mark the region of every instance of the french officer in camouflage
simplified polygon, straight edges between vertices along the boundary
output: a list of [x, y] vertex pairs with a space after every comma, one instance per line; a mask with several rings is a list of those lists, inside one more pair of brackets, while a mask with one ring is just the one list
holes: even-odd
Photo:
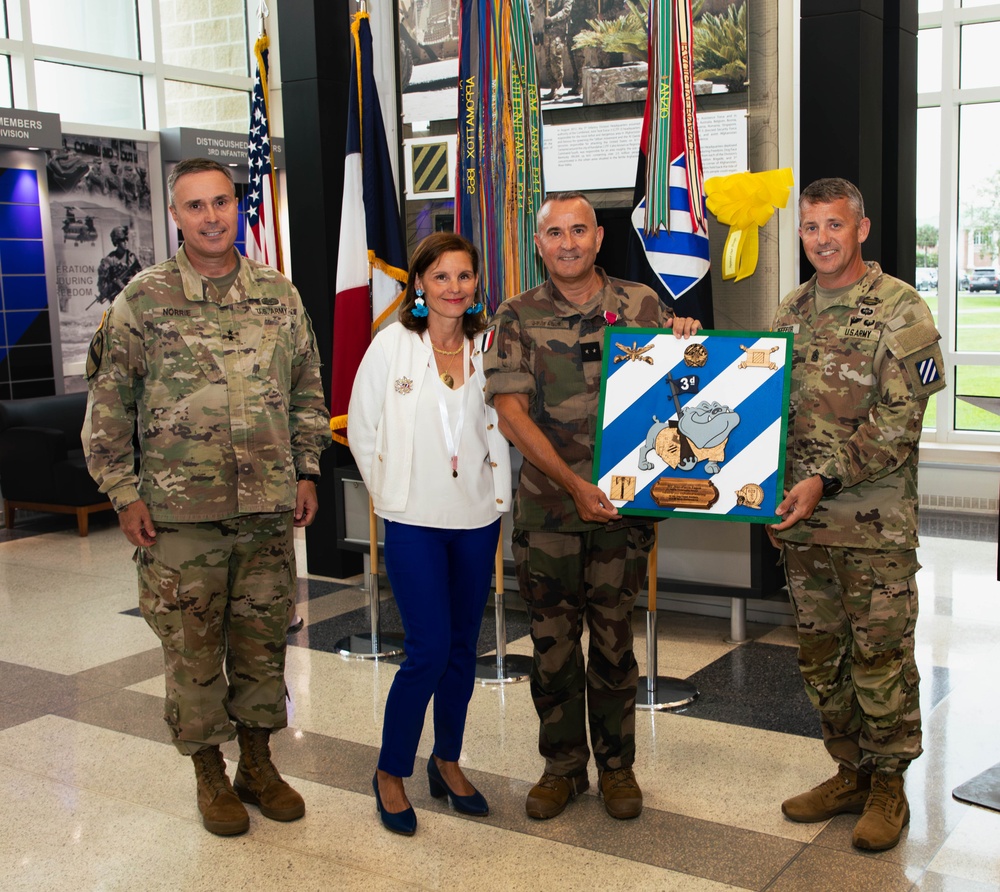
[[[115, 299], [92, 342], [88, 362], [89, 400], [82, 438], [90, 472], [113, 502], [124, 534], [136, 549], [141, 611], [163, 646], [166, 675], [165, 717], [178, 750], [194, 760], [202, 822], [211, 832], [228, 836], [249, 829], [245, 801], [257, 805], [266, 817], [287, 822], [304, 815], [304, 800], [280, 776], [270, 760], [269, 734], [286, 726], [285, 650], [296, 585], [293, 527], [307, 526], [315, 518], [320, 454], [331, 440], [313, 332], [298, 292], [280, 272], [240, 256], [235, 250], [238, 207], [229, 170], [213, 161], [194, 159], [178, 163], [168, 179], [170, 211], [185, 241], [175, 256], [138, 274]], [[234, 785], [229, 782], [219, 744], [238, 736], [241, 754]], [[137, 424], [140, 459], [136, 473], [133, 434]]]
[[795, 821], [820, 821], [841, 813], [862, 814], [852, 834], [855, 847], [879, 851], [896, 845], [910, 815], [903, 787], [903, 771], [922, 751], [914, 633], [917, 617], [917, 476], [918, 446], [927, 399], [945, 386], [938, 334], [928, 307], [911, 286], [883, 273], [878, 264], [862, 260], [861, 247], [871, 229], [859, 190], [844, 179], [823, 179], [812, 184], [799, 196], [800, 238], [816, 275], [781, 302], [773, 329], [795, 333], [786, 474], [792, 485], [776, 510], [784, 519], [770, 530], [782, 551], [789, 590], [797, 618], [800, 667], [809, 697], [819, 711], [825, 746], [839, 767], [837, 776], [782, 803], [783, 814]]
[[[698, 320], [676, 317], [647, 286], [610, 278], [594, 264], [603, 236], [591, 203], [580, 193], [558, 193], [547, 197], [537, 217], [535, 244], [550, 276], [544, 284], [503, 302], [494, 317], [495, 336], [485, 352], [488, 400], [497, 408], [501, 430], [524, 455], [514, 506], [512, 544], [520, 592], [528, 607], [534, 655], [530, 682], [534, 704], [540, 719], [539, 750], [545, 761], [544, 773], [527, 797], [526, 812], [535, 819], [551, 818], [561, 813], [570, 799], [589, 788], [587, 720], [606, 810], [614, 818], [633, 818], [641, 812], [643, 796], [633, 773], [636, 686], [638, 678], [631, 624], [632, 608], [645, 579], [654, 526], [640, 518], [622, 518], [608, 496], [592, 483], [604, 331], [607, 326], [673, 328], [679, 338], [698, 330]], [[585, 665], [581, 637], [585, 617], [590, 631], [589, 655]]]

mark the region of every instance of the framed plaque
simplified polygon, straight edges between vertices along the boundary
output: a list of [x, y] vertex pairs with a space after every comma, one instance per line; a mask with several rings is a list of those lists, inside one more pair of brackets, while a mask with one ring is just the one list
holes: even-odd
[[774, 511], [782, 496], [793, 337], [791, 333], [702, 331], [688, 339], [677, 339], [669, 329], [605, 328], [602, 376], [593, 482], [608, 494], [621, 513], [664, 518], [674, 516], [746, 522], [777, 523]]

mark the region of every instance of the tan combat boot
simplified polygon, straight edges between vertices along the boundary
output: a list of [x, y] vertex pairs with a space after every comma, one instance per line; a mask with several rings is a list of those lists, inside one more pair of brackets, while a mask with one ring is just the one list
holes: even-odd
[[910, 814], [904, 790], [903, 776], [899, 774], [892, 775], [881, 773], [873, 774], [870, 794], [861, 818], [854, 829], [852, 841], [856, 848], [874, 851], [880, 851], [892, 848], [898, 843], [903, 829], [909, 821]]
[[244, 805], [236, 795], [226, 773], [225, 762], [218, 746], [208, 746], [191, 756], [195, 768], [197, 784], [197, 800], [205, 828], [216, 835], [233, 835], [245, 832], [249, 827], [249, 817]]
[[241, 754], [234, 782], [235, 791], [243, 802], [257, 805], [264, 816], [276, 821], [291, 821], [302, 817], [306, 811], [303, 799], [288, 783], [284, 781], [271, 761], [269, 746], [270, 728], [252, 728], [236, 725]]
[[643, 804], [642, 793], [631, 768], [616, 769], [599, 772], [599, 787], [601, 795], [604, 800], [606, 810], [611, 817], [618, 819], [630, 819], [638, 816], [641, 812]]
[[526, 801], [526, 812], [529, 817], [541, 820], [553, 818], [563, 811], [570, 800], [575, 798], [589, 788], [589, 779], [586, 772], [567, 777], [559, 776], [544, 772], [539, 781], [529, 792]]
[[788, 819], [798, 822], [819, 822], [843, 813], [862, 814], [869, 796], [871, 776], [840, 765], [837, 775], [808, 791], [788, 799], [781, 804], [782, 811]]

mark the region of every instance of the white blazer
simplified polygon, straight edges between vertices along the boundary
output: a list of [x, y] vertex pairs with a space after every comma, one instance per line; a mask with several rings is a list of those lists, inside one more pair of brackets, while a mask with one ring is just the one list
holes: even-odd
[[[403, 512], [406, 508], [412, 464], [416, 412], [420, 391], [436, 372], [429, 366], [432, 351], [417, 333], [396, 322], [378, 333], [368, 349], [357, 371], [348, 408], [348, 439], [352, 453], [377, 512]], [[496, 410], [484, 404], [484, 419], [493, 478], [496, 510], [501, 514], [510, 508], [511, 492], [510, 446], [500, 431]], [[475, 345], [471, 353], [475, 379], [467, 381], [485, 391], [482, 351]]]

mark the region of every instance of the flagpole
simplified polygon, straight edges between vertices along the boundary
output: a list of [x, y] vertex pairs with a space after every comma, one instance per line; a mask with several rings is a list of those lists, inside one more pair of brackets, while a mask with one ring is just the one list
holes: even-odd
[[675, 677], [657, 676], [657, 584], [658, 562], [658, 524], [654, 524], [654, 539], [648, 560], [648, 596], [646, 622], [647, 648], [647, 676], [640, 677], [637, 684], [636, 709], [661, 710], [681, 707], [690, 704], [700, 693], [692, 683]]
[[496, 658], [485, 656], [477, 659], [476, 677], [481, 684], [501, 684], [522, 681], [529, 676], [532, 662], [532, 658], [522, 655], [506, 655], [506, 616], [504, 594], [503, 531], [502, 519], [495, 556], [495, 577], [496, 581], [495, 596], [496, 646]]
[[335, 644], [335, 651], [341, 656], [377, 660], [397, 656], [403, 653], [403, 641], [394, 634], [382, 636], [380, 632], [380, 598], [378, 569], [379, 565], [379, 546], [377, 532], [377, 519], [370, 494], [368, 499], [369, 515], [369, 569], [367, 583], [369, 600], [370, 632], [346, 635]]

